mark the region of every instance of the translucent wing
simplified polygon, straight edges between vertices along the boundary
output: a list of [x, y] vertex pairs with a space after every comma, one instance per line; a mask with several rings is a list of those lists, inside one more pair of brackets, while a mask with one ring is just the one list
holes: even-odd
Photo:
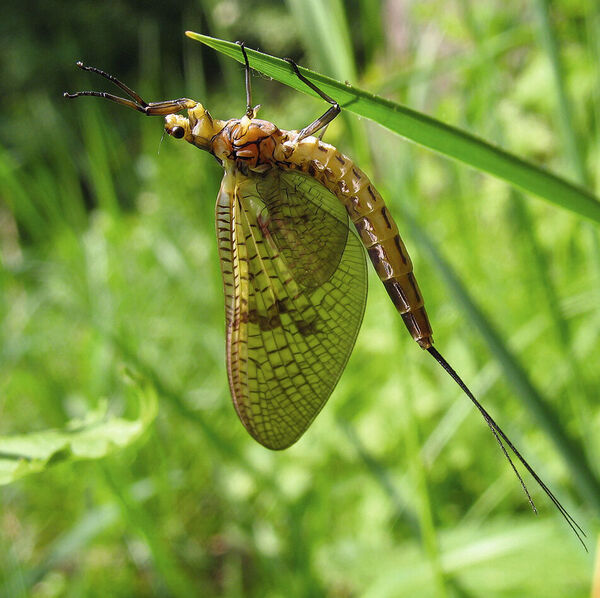
[[[329, 280], [337, 268], [343, 253], [349, 231], [346, 211], [332, 194], [324, 190], [336, 202], [324, 201], [322, 196], [311, 191], [315, 186], [315, 180], [299, 173], [277, 171], [277, 172], [256, 181], [256, 190], [267, 207], [268, 218], [261, 218], [262, 223], [268, 222], [268, 230], [288, 265], [293, 271], [295, 281], [304, 289], [317, 287]], [[273, 184], [278, 177], [280, 184]]]
[[238, 171], [226, 173], [217, 202], [217, 231], [226, 302], [228, 376], [235, 407], [242, 422], [254, 438], [268, 448], [283, 449], [295, 442], [305, 431], [326, 402], [337, 382], [351, 353], [363, 317], [367, 288], [366, 260], [360, 240], [350, 227], [346, 210], [336, 197], [319, 183], [303, 173], [273, 169], [263, 175], [246, 175]]

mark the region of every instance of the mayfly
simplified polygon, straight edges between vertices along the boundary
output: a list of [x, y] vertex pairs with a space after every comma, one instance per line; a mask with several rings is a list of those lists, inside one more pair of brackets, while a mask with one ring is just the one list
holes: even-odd
[[165, 116], [165, 132], [212, 154], [226, 171], [216, 201], [216, 228], [226, 307], [226, 351], [228, 379], [235, 408], [246, 430], [263, 446], [275, 450], [286, 449], [300, 438], [326, 403], [347, 363], [362, 322], [367, 293], [366, 251], [386, 290], [414, 340], [440, 364], [479, 410], [517, 477], [534, 512], [536, 507], [508, 451], [513, 453], [549, 497], [581, 542], [585, 534], [433, 344], [432, 330], [408, 253], [392, 216], [374, 185], [349, 157], [321, 139], [326, 128], [341, 111], [339, 104], [307, 79], [291, 59], [287, 59], [293, 74], [331, 106], [322, 116], [301, 130], [284, 131], [270, 122], [256, 118], [258, 107], [252, 107], [250, 66], [243, 43], [239, 43], [245, 64], [246, 112], [240, 119], [217, 120], [199, 102], [186, 98], [150, 103], [113, 76], [78, 61], [77, 66], [106, 78], [120, 88], [128, 98], [94, 90], [63, 94], [68, 98], [87, 96], [101, 97], [151, 116]]

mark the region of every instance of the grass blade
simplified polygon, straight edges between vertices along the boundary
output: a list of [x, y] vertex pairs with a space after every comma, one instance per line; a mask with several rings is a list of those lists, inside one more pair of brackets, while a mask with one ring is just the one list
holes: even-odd
[[588, 178], [586, 173], [585, 162], [574, 125], [573, 112], [567, 89], [557, 41], [550, 19], [550, 4], [548, 0], [535, 0], [534, 6], [539, 25], [541, 40], [551, 66], [555, 87], [559, 121], [565, 148], [565, 152], [569, 162], [570, 168], [580, 183], [585, 184]]
[[[600, 224], [600, 201], [589, 191], [540, 167], [530, 163], [463, 130], [453, 127], [426, 115], [307, 69], [301, 68], [302, 73], [326, 93], [332, 95], [345, 110], [370, 119], [414, 142], [504, 180], [510, 184], [537, 195], [558, 206], [596, 222]], [[295, 77], [286, 61], [251, 49], [247, 49], [251, 67], [299, 91], [317, 96]], [[188, 37], [201, 42], [243, 63], [242, 51], [236, 44], [187, 31]]]

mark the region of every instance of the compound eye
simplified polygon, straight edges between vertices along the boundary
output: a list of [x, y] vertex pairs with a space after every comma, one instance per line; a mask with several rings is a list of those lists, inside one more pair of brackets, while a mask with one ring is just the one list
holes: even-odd
[[174, 126], [169, 132], [170, 135], [178, 139], [180, 139], [184, 137], [185, 133], [185, 131], [183, 127], [179, 126]]

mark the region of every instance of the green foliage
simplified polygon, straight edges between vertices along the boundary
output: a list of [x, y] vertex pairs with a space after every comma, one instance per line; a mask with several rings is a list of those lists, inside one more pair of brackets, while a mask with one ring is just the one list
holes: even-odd
[[155, 418], [157, 410], [157, 402], [153, 387], [146, 386], [144, 390], [137, 383], [135, 389], [138, 398], [140, 415], [135, 421], [109, 415], [107, 401], [102, 402], [97, 409], [86, 413], [83, 418], [70, 420], [63, 429], [53, 429], [16, 436], [0, 437], [0, 485], [9, 483], [29, 474], [41, 472], [48, 466], [80, 459], [96, 459], [105, 457], [116, 450], [122, 449], [137, 440]]
[[[540, 514], [535, 518], [484, 423], [448, 377], [411, 341], [377, 278], [372, 275], [365, 321], [354, 352], [331, 400], [300, 442], [280, 454], [264, 450], [247, 435], [231, 407], [224, 362], [224, 308], [214, 232], [214, 204], [222, 171], [213, 158], [169, 137], [161, 141], [162, 123], [91, 97], [67, 103], [61, 96], [64, 90], [110, 89], [108, 83], [73, 67], [78, 58], [116, 74], [150, 101], [185, 96], [199, 99], [218, 118], [241, 116], [246, 108], [240, 64], [183, 37], [186, 28], [286, 57], [434, 119], [485, 139], [545, 173], [546, 192], [568, 210], [524, 196], [498, 179], [399, 138], [382, 127], [348, 113], [329, 127], [325, 139], [353, 157], [371, 176], [393, 212], [411, 253], [439, 347], [586, 531], [592, 553], [598, 534], [598, 509], [588, 489], [598, 477], [600, 372], [598, 368], [600, 249], [596, 227], [573, 211], [564, 181], [573, 180], [598, 194], [600, 187], [600, 12], [591, 2], [340, 2], [204, 2], [165, 8], [159, 3], [104, 5], [85, 0], [73, 6], [50, 1], [32, 12], [21, 6], [6, 10], [0, 126], [0, 435], [29, 438], [56, 430], [69, 437], [69, 421], [90, 422], [102, 412], [99, 431], [121, 420], [130, 432], [146, 429], [140, 439], [116, 451], [126, 434], [84, 445], [84, 453], [111, 451], [101, 459], [72, 459], [81, 436], [55, 444], [60, 464], [3, 486], [0, 495], [0, 596], [337, 596], [590, 596], [594, 554], [587, 556], [548, 501], [529, 483]], [[323, 103], [259, 76], [253, 76], [254, 102], [262, 104], [260, 116], [287, 129], [302, 127], [324, 111]], [[558, 436], [526, 397], [539, 397], [558, 425]], [[139, 373], [140, 389], [123, 392], [122, 367]], [[158, 402], [158, 415], [150, 424], [154, 394]], [[456, 151], [448, 136], [446, 156]]]

